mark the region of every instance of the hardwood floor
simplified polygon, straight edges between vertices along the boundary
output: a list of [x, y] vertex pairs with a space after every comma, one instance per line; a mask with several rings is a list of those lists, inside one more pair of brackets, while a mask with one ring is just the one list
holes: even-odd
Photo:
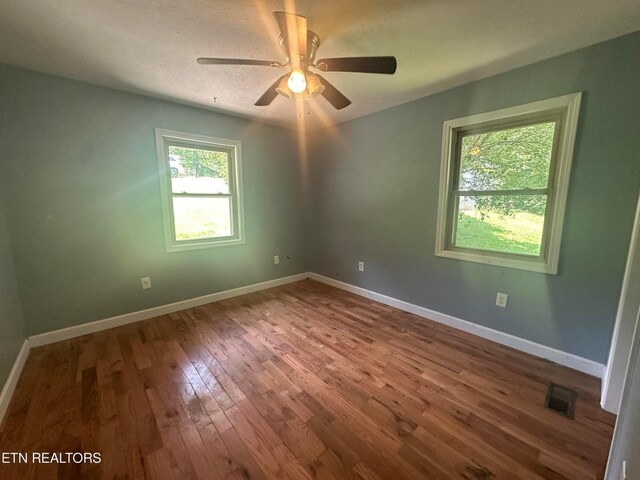
[[[609, 448], [615, 417], [598, 408], [599, 381], [594, 378], [310, 280], [295, 283], [35, 349], [28, 360], [0, 434], [0, 452], [100, 452], [101, 464], [0, 464], [0, 479], [92, 478], [223, 479], [307, 478], [330, 479], [600, 479]], [[550, 380], [578, 390], [574, 421], [542, 407]]]

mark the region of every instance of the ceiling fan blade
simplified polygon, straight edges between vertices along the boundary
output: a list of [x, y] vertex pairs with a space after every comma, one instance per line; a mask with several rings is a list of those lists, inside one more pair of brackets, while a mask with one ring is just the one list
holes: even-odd
[[325, 88], [321, 95], [338, 110], [342, 109], [346, 107], [351, 104], [351, 101], [346, 97], [337, 89], [330, 83], [324, 78], [320, 75], [317, 75], [320, 80], [325, 87]]
[[271, 104], [278, 94], [276, 90], [281, 80], [289, 74], [286, 74], [276, 80], [265, 92], [258, 100], [255, 104], [257, 106], [267, 106]]
[[306, 56], [307, 50], [307, 39], [308, 33], [306, 17], [288, 12], [276, 11], [274, 14], [284, 41], [284, 47], [294, 68], [300, 69], [300, 56]]
[[260, 60], [244, 59], [220, 58], [210, 58], [202, 57], [197, 59], [197, 64], [216, 65], [243, 65], [266, 66], [278, 66], [280, 63], [273, 61]]
[[396, 58], [392, 56], [381, 56], [377, 57], [354, 57], [334, 58], [322, 59], [317, 62], [318, 68], [323, 71], [337, 72], [335, 71], [365, 73], [388, 74], [393, 74], [396, 72], [397, 64]]

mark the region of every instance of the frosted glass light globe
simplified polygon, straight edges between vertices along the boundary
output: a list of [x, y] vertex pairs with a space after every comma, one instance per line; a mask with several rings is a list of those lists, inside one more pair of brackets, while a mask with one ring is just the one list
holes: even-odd
[[292, 71], [288, 79], [287, 84], [290, 90], [295, 93], [299, 93], [303, 92], [306, 88], [306, 81], [304, 73], [300, 70], [297, 69]]

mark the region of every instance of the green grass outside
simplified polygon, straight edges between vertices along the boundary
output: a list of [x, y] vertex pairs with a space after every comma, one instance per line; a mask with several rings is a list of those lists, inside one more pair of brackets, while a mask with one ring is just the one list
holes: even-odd
[[211, 198], [204, 199], [184, 198], [180, 198], [174, 197], [173, 202], [176, 236], [176, 240], [191, 240], [227, 236], [231, 235], [231, 221], [228, 200], [220, 198], [215, 199]]
[[542, 235], [544, 216], [523, 212], [518, 212], [513, 215], [505, 216], [492, 211], [485, 212], [484, 221], [479, 211], [471, 210], [459, 215], [456, 233], [456, 246], [460, 247], [537, 256], [540, 252], [540, 244]]

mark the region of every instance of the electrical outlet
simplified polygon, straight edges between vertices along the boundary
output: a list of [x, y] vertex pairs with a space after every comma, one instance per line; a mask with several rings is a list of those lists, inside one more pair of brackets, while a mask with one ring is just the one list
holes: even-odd
[[364, 272], [364, 262], [360, 261], [358, 263], [358, 270], [362, 272], [363, 270]]
[[498, 292], [497, 295], [495, 305], [504, 308], [508, 307], [507, 306], [508, 296], [507, 294]]
[[275, 264], [279, 264], [280, 262], [280, 260], [279, 255], [275, 255], [273, 258], [274, 265]]
[[142, 277], [144, 278], [140, 278], [141, 284], [143, 290], [148, 289], [150, 289], [152, 286], [150, 277]]

